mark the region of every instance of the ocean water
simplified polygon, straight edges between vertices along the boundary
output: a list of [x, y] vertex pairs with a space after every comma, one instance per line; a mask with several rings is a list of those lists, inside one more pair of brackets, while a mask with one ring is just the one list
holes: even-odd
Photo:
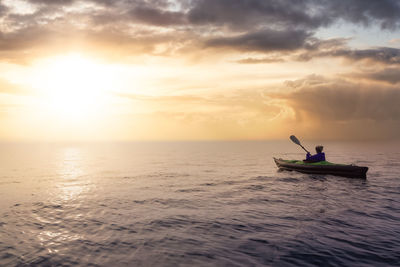
[[[301, 149], [288, 141], [265, 142], [174, 142], [99, 144], [0, 144], [0, 266], [263, 266], [400, 266], [400, 145], [396, 143], [324, 143], [328, 161], [340, 163], [350, 163], [370, 167], [366, 180], [278, 171], [272, 159], [273, 156], [291, 159], [300, 159], [305, 156]], [[309, 149], [317, 143], [304, 143]]]

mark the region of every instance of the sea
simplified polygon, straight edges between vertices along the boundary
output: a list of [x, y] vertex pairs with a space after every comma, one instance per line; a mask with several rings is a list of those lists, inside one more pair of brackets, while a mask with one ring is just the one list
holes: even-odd
[[367, 180], [325, 175], [312, 175], [277, 170], [272, 157], [288, 159], [304, 159], [304, 150], [287, 140], [279, 141], [252, 141], [146, 142], [94, 143], [0, 143], [0, 266], [400, 266], [400, 144], [395, 142], [304, 142], [304, 146], [312, 150], [315, 145], [322, 144], [328, 160], [332, 162], [368, 166]]

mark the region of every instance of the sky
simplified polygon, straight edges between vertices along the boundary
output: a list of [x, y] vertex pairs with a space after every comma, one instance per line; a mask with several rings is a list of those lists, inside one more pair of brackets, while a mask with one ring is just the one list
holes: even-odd
[[118, 141], [141, 140], [256, 140], [285, 139], [292, 134], [311, 140], [385, 140], [400, 139], [400, 1], [393, 0], [79, 0], [0, 0], [0, 141]]

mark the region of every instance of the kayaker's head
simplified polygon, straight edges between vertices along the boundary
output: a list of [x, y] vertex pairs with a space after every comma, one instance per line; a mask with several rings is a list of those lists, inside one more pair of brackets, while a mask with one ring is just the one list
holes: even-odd
[[317, 153], [321, 153], [323, 150], [323, 146], [319, 145], [315, 147], [315, 149]]

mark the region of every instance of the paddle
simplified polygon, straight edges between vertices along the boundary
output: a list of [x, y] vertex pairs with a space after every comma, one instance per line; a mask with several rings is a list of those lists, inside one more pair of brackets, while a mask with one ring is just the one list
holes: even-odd
[[298, 139], [293, 135], [291, 135], [290, 138], [294, 143], [300, 146], [308, 153], [311, 153], [303, 147]]

